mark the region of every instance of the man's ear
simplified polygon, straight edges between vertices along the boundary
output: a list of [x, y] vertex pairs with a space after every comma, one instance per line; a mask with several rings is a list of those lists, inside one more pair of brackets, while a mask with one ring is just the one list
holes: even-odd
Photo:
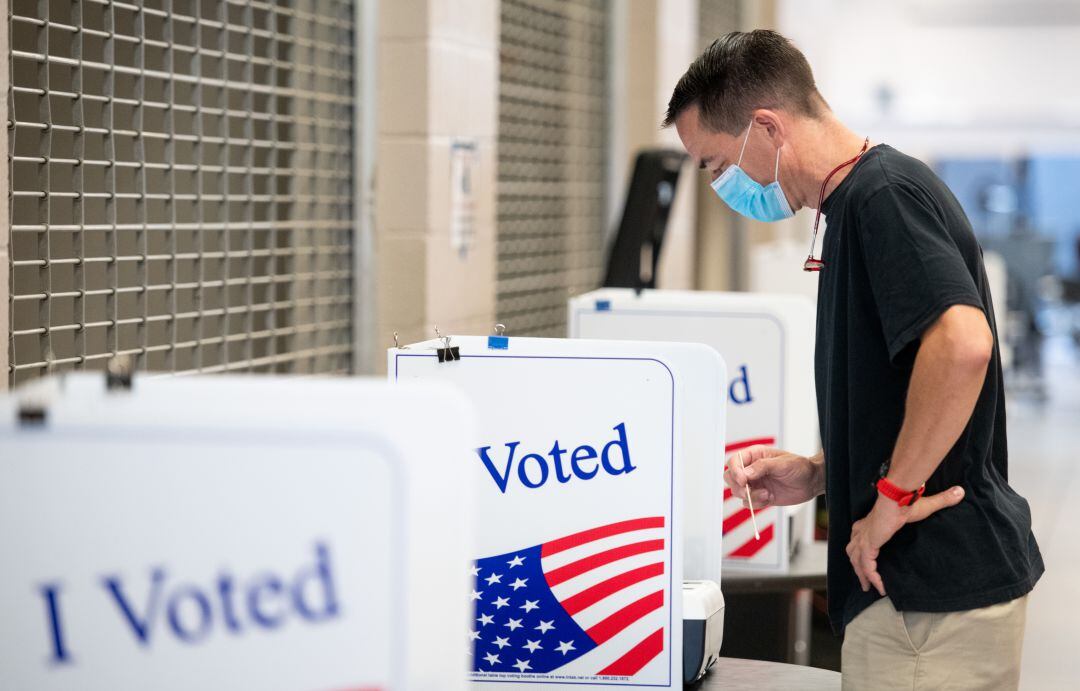
[[772, 142], [773, 146], [777, 149], [781, 148], [785, 142], [787, 133], [786, 124], [781, 116], [777, 111], [769, 109], [756, 109], [753, 114], [753, 121], [754, 125], [764, 131]]

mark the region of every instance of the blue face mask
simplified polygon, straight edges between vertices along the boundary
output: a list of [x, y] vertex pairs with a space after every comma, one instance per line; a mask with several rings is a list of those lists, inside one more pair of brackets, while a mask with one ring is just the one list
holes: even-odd
[[774, 181], [766, 187], [753, 180], [740, 166], [752, 125], [747, 130], [738, 162], [728, 167], [711, 185], [720, 198], [733, 210], [749, 218], [764, 222], [776, 221], [792, 217], [794, 214], [780, 186], [777, 178], [780, 153], [777, 149], [776, 168], [774, 172]]

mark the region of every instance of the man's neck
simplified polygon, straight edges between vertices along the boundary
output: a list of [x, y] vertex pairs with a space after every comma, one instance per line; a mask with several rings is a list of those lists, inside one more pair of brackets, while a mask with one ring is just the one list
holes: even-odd
[[[798, 159], [799, 170], [795, 176], [794, 193], [802, 207], [817, 208], [822, 184], [833, 169], [854, 157], [861, 151], [865, 138], [851, 130], [831, 114], [827, 114], [822, 120], [804, 120], [800, 139], [805, 143], [800, 148]], [[832, 175], [825, 189], [824, 198], [829, 196], [851, 171], [854, 166], [845, 166]]]

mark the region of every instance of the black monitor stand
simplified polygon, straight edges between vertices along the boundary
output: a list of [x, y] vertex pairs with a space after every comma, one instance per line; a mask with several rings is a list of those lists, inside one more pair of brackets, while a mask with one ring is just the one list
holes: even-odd
[[628, 287], [640, 290], [656, 287], [656, 271], [680, 172], [688, 155], [680, 151], [669, 149], [647, 149], [638, 153], [618, 230], [609, 252], [603, 287]]

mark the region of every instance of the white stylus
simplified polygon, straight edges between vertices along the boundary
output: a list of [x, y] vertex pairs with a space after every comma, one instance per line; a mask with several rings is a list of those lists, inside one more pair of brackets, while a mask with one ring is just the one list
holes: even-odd
[[[749, 483], [746, 484], [746, 497], [751, 516], [755, 534], [755, 539], [760, 541], [760, 535], [757, 524], [751, 497]], [[745, 469], [745, 466], [743, 462], [741, 450], [739, 456], [740, 465]]]

